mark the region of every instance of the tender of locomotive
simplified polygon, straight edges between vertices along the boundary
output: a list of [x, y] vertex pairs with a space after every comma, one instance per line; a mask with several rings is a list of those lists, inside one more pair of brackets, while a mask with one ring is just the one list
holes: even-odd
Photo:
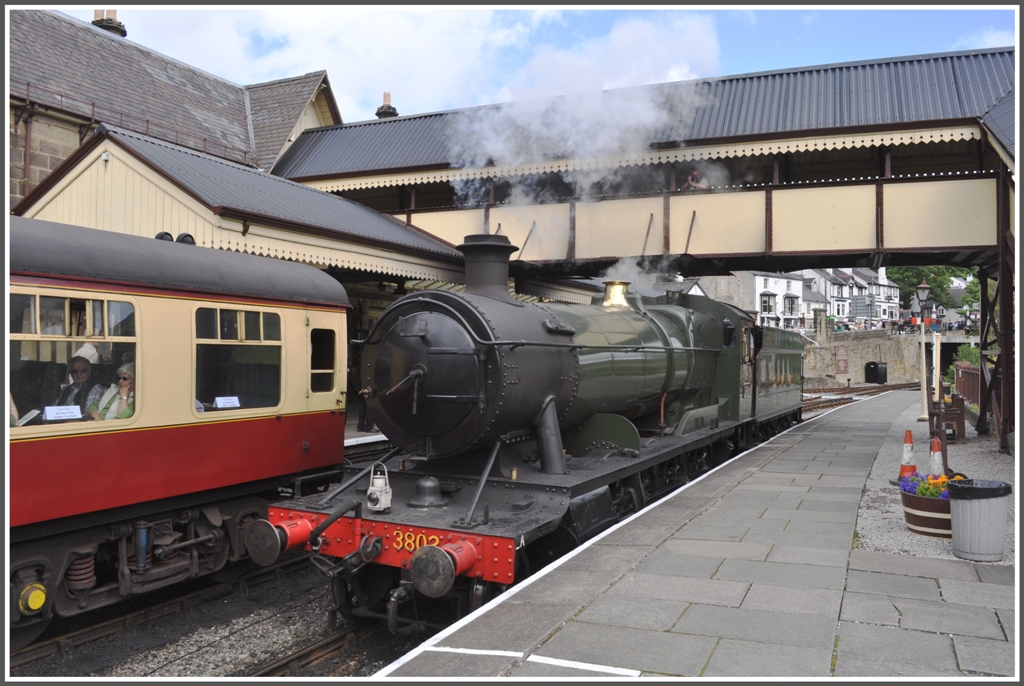
[[[242, 532], [247, 523], [267, 516], [267, 502], [336, 479], [344, 454], [347, 295], [340, 284], [314, 267], [190, 245], [184, 235], [176, 241], [131, 236], [11, 216], [9, 220], [10, 256], [9, 341], [11, 422], [9, 448], [9, 563], [11, 648], [33, 641], [55, 615], [67, 617], [199, 576], [226, 572], [229, 564], [246, 558]], [[65, 391], [85, 378], [113, 402], [123, 393], [127, 410], [92, 419], [85, 401], [71, 405], [61, 403]]]
[[800, 420], [803, 343], [796, 333], [758, 327], [746, 312], [704, 297], [681, 295], [666, 304], [646, 304], [621, 282], [608, 282], [606, 293], [589, 306], [516, 301], [508, 292], [509, 255], [517, 249], [502, 235], [475, 235], [459, 246], [466, 258], [465, 292], [432, 291], [404, 296], [384, 312], [360, 346], [359, 381], [376, 424], [398, 448], [371, 468], [347, 468], [346, 478], [329, 492], [270, 507], [268, 519], [249, 526], [246, 543], [254, 561], [270, 565], [285, 548], [312, 548], [315, 562], [331, 578], [336, 606], [330, 617], [387, 618], [392, 631], [406, 633], [424, 628], [407, 603], [424, 597], [450, 600], [457, 616], [476, 608], [499, 591], [748, 446]]

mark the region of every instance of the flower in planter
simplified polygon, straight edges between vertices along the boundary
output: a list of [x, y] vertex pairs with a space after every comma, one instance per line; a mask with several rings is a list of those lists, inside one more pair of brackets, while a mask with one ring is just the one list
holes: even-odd
[[906, 493], [918, 496], [948, 500], [949, 496], [947, 486], [949, 480], [961, 480], [965, 477], [958, 474], [950, 478], [945, 475], [926, 474], [922, 475], [918, 471], [900, 480], [900, 490]]

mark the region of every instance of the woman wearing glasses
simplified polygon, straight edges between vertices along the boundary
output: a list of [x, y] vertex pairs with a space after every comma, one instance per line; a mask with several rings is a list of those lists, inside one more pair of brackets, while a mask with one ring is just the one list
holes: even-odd
[[68, 369], [70, 377], [72, 383], [62, 390], [56, 405], [65, 406], [78, 405], [81, 409], [84, 418], [88, 408], [99, 401], [104, 392], [102, 386], [91, 377], [92, 365], [87, 358], [80, 356], [75, 356], [70, 359]]
[[132, 416], [134, 412], [134, 363], [124, 363], [117, 370], [117, 383], [105, 392], [100, 400], [89, 407], [89, 413], [93, 418], [102, 420], [127, 418]]

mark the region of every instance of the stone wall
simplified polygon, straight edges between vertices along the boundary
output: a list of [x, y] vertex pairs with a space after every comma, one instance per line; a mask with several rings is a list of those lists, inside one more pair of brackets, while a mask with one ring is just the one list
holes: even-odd
[[817, 333], [806, 343], [804, 364], [805, 390], [842, 385], [865, 383], [865, 367], [869, 362], [886, 363], [886, 384], [914, 383], [920, 380], [920, 337], [910, 334], [893, 334], [888, 330], [875, 330], [835, 332], [826, 324], [824, 310], [815, 310]]
[[[31, 153], [29, 157], [30, 182], [31, 188], [35, 187], [81, 145], [83, 132], [87, 134], [91, 126], [55, 117], [39, 110], [33, 117], [31, 136]], [[9, 194], [11, 207], [15, 205], [25, 196], [25, 143], [26, 133], [25, 108], [17, 108], [12, 105], [9, 111], [10, 143], [9, 152]], [[23, 116], [18, 118], [19, 110]]]

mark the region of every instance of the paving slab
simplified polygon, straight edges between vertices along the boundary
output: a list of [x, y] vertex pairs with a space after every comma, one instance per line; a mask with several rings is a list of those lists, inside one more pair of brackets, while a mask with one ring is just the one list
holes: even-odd
[[[974, 566], [980, 580], [986, 583], [993, 583], [1012, 586], [1016, 584], [1015, 566], [1009, 565], [996, 565], [975, 563]], [[944, 578], [957, 578], [952, 576], [944, 575]]]
[[855, 622], [896, 627], [900, 627], [900, 614], [892, 599], [886, 596], [849, 592], [843, 594], [842, 607], [839, 617], [841, 621]]
[[937, 601], [941, 600], [938, 583], [934, 579], [914, 577], [876, 572], [867, 572], [855, 570], [848, 571], [846, 591], [898, 597]]
[[854, 549], [850, 555], [850, 569], [932, 578], [958, 579], [965, 581], [979, 581], [978, 576], [972, 563], [964, 561], [917, 557], [901, 554], [896, 554]]
[[741, 604], [740, 609], [797, 614], [824, 614], [834, 618], [839, 615], [843, 594], [842, 590], [835, 590], [816, 588], [798, 588], [759, 583], [754, 582], [751, 586]]
[[734, 559], [725, 559], [713, 578], [719, 580], [756, 582], [779, 586], [843, 590], [846, 573], [844, 569], [824, 566]]
[[501, 676], [512, 669], [521, 658], [504, 656], [484, 655], [434, 651], [424, 651], [393, 671], [387, 676], [396, 678], [407, 677], [445, 677], [456, 673], [461, 676], [483, 678]]
[[799, 547], [817, 547], [836, 550], [849, 551], [852, 544], [852, 534], [841, 534], [825, 532], [814, 532], [779, 530], [774, 530], [762, 528], [752, 529], [744, 538], [743, 543], [766, 545], [781, 545]]
[[680, 538], [674, 538], [664, 542], [661, 549], [682, 556], [690, 556], [755, 560], [764, 560], [771, 550], [771, 546], [767, 544], [740, 542], [700, 540], [692, 540]]
[[774, 612], [693, 604], [683, 614], [671, 631], [675, 633], [703, 636], [735, 639], [760, 643], [818, 648], [831, 650], [834, 643], [836, 624], [835, 616], [816, 614], [786, 614]]
[[[703, 636], [691, 636], [674, 633], [608, 626], [574, 621], [568, 624], [537, 651], [537, 655], [621, 668], [635, 669], [662, 675], [675, 676], [698, 676], [703, 669], [717, 643], [717, 639]], [[637, 650], [637, 646], [643, 646], [643, 650]]]
[[682, 556], [668, 550], [661, 549], [654, 552], [646, 558], [632, 570], [634, 573], [711, 579], [722, 564], [725, 558], [717, 558], [694, 556]]
[[659, 601], [664, 599], [678, 601], [738, 607], [746, 594], [750, 584], [745, 582], [726, 580], [704, 579], [647, 574], [631, 572], [626, 575], [608, 591], [606, 595], [624, 595], [636, 598]]
[[820, 511], [805, 509], [778, 509], [769, 507], [761, 517], [765, 519], [787, 519], [795, 521], [808, 521], [855, 524], [857, 516], [856, 511], [850, 511], [844, 512], [831, 509]]
[[741, 540], [750, 528], [747, 524], [714, 525], [694, 522], [686, 525], [674, 534], [672, 538], [679, 539], [710, 540], [737, 542]]
[[474, 620], [471, 624], [461, 627], [452, 634], [444, 638], [440, 645], [451, 648], [479, 650], [509, 650], [523, 652], [532, 650], [580, 609], [575, 603], [525, 603], [516, 601], [517, 596], [494, 607]]
[[562, 565], [562, 569], [573, 572], [579, 571], [584, 572], [601, 570], [621, 572], [637, 564], [657, 548], [651, 545], [619, 545], [599, 543], [582, 550]]
[[707, 677], [828, 677], [830, 673], [832, 654], [832, 648], [812, 648], [761, 643], [722, 638], [701, 675]]
[[594, 601], [575, 617], [575, 621], [655, 631], [667, 631], [673, 627], [690, 604], [685, 602], [663, 599], [654, 603], [641, 601], [634, 597], [625, 595], [605, 594]]
[[1014, 601], [1015, 587], [998, 584], [960, 581], [940, 578], [939, 583], [943, 599], [951, 603], [978, 605], [986, 607], [1012, 609], [1016, 606]]
[[519, 602], [546, 603], [574, 603], [580, 607], [591, 601], [596, 595], [609, 586], [622, 574], [622, 570], [593, 570], [574, 572], [570, 574], [549, 574], [532, 582], [529, 586], [521, 589], [515, 596]]
[[950, 603], [939, 603], [901, 598], [890, 598], [901, 614], [900, 623], [901, 628], [994, 639], [1004, 640], [1004, 634], [994, 609], [970, 605], [961, 605]]
[[967, 636], [954, 636], [953, 640], [960, 669], [970, 673], [999, 676], [1014, 676], [1016, 647], [1013, 643]]
[[895, 676], [960, 676], [951, 637], [911, 630], [841, 621], [836, 652], [835, 677]]
[[840, 550], [784, 545], [774, 545], [766, 560], [772, 562], [817, 565], [846, 568], [849, 551], [840, 549]]
[[785, 528], [786, 531], [834, 534], [838, 536], [845, 536], [852, 540], [855, 530], [855, 523], [851, 522], [847, 523], [828, 522], [809, 520], [789, 520]]

